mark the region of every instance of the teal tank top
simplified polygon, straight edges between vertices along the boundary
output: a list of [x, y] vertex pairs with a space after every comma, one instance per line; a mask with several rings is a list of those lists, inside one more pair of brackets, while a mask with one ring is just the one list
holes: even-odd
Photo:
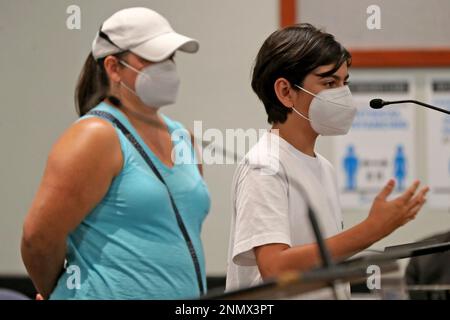
[[[120, 141], [123, 158], [123, 167], [119, 175], [114, 178], [105, 196], [68, 237], [67, 242], [66, 267], [49, 299], [182, 299], [199, 297], [200, 292], [193, 262], [171, 206], [167, 189], [154, 174], [134, 147], [118, 128], [115, 128]], [[206, 290], [205, 261], [200, 235], [202, 224], [210, 208], [210, 196], [206, 185], [198, 169], [196, 153], [192, 146], [189, 132], [178, 122], [172, 120], [166, 116], [162, 116], [170, 131], [175, 152], [175, 165], [171, 168], [162, 163], [147, 146], [122, 112], [106, 103], [101, 103], [92, 110], [109, 112], [122, 122], [143, 147], [166, 182], [181, 215], [198, 257], [204, 285]], [[92, 116], [87, 114], [79, 120]], [[189, 158], [195, 161], [181, 161]]]

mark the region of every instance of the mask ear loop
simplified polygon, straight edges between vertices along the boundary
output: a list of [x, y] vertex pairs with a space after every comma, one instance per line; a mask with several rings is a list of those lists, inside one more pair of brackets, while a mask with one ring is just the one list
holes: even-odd
[[132, 70], [139, 74], [139, 73], [143, 73], [142, 72], [138, 70], [123, 60], [121, 59], [120, 58], [119, 63]]
[[[292, 110], [296, 113], [301, 117], [310, 122], [312, 121], [307, 117], [301, 113], [297, 110], [296, 109], [294, 105], [292, 105]], [[304, 89], [297, 85], [294, 85], [297, 87], [301, 89], [307, 93], [311, 94], [311, 95], [315, 96], [315, 95], [305, 89]]]
[[315, 94], [309, 91], [298, 85], [296, 85], [294, 86], [309, 94], [313, 96], [319, 98], [317, 99], [322, 99], [323, 101], [323, 99], [319, 97]]
[[[137, 93], [133, 90], [121, 80], [119, 82], [120, 86], [122, 86], [123, 87], [134, 95], [137, 96]], [[119, 63], [127, 67], [136, 72], [139, 73], [139, 71], [124, 61], [120, 59], [119, 58]]]
[[[123, 60], [121, 59], [120, 58], [119, 63], [130, 69], [138, 74], [140, 74], [147, 77], [148, 76], [144, 73], [143, 73]], [[122, 81], [119, 81], [120, 85], [124, 87], [126, 89], [132, 93], [136, 96], [138, 96], [136, 92], [133, 90], [127, 85]]]
[[132, 66], [123, 60], [119, 60], [119, 63], [130, 69], [138, 74], [142, 75], [143, 76], [148, 78], [149, 76], [141, 71]]
[[123, 82], [121, 81], [118, 83], [130, 92], [136, 96], [137, 96], [136, 92], [133, 90]]
[[310, 122], [312, 121], [307, 117], [305, 116], [297, 110], [296, 110], [294, 106], [292, 106], [292, 110], [300, 116], [306, 120]]

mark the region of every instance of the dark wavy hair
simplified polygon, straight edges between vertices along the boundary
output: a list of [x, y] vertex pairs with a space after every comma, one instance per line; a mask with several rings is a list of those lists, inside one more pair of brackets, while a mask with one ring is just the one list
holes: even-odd
[[277, 79], [282, 77], [288, 80], [292, 85], [295, 84], [302, 86], [305, 78], [310, 72], [320, 66], [334, 64], [334, 68], [322, 76], [327, 76], [333, 74], [346, 62], [349, 67], [351, 63], [351, 55], [340, 43], [336, 41], [333, 35], [326, 33], [307, 23], [303, 23], [281, 29], [273, 33], [266, 39], [258, 53], [254, 65], [251, 84], [254, 91], [263, 103], [265, 107], [268, 117], [268, 122], [272, 124], [285, 122], [288, 114], [291, 110], [285, 107], [278, 99], [274, 90], [274, 84]]

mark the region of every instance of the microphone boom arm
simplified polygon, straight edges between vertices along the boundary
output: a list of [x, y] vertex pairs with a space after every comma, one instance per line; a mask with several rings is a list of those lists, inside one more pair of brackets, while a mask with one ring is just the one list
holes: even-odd
[[445, 109], [434, 106], [415, 100], [399, 100], [397, 101], [383, 101], [383, 106], [385, 105], [403, 103], [411, 103], [420, 105], [434, 110], [437, 111], [448, 114], [450, 115], [450, 111]]

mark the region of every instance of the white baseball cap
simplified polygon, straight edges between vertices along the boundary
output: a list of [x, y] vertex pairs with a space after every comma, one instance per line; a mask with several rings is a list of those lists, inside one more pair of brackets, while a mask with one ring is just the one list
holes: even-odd
[[156, 12], [147, 8], [139, 7], [120, 10], [105, 21], [94, 39], [92, 46], [92, 53], [95, 59], [103, 58], [107, 56], [128, 50], [145, 59], [154, 62], [160, 62], [170, 57], [175, 51], [179, 50], [190, 53], [194, 53], [198, 51], [199, 47], [198, 41], [175, 32], [165, 18]]

